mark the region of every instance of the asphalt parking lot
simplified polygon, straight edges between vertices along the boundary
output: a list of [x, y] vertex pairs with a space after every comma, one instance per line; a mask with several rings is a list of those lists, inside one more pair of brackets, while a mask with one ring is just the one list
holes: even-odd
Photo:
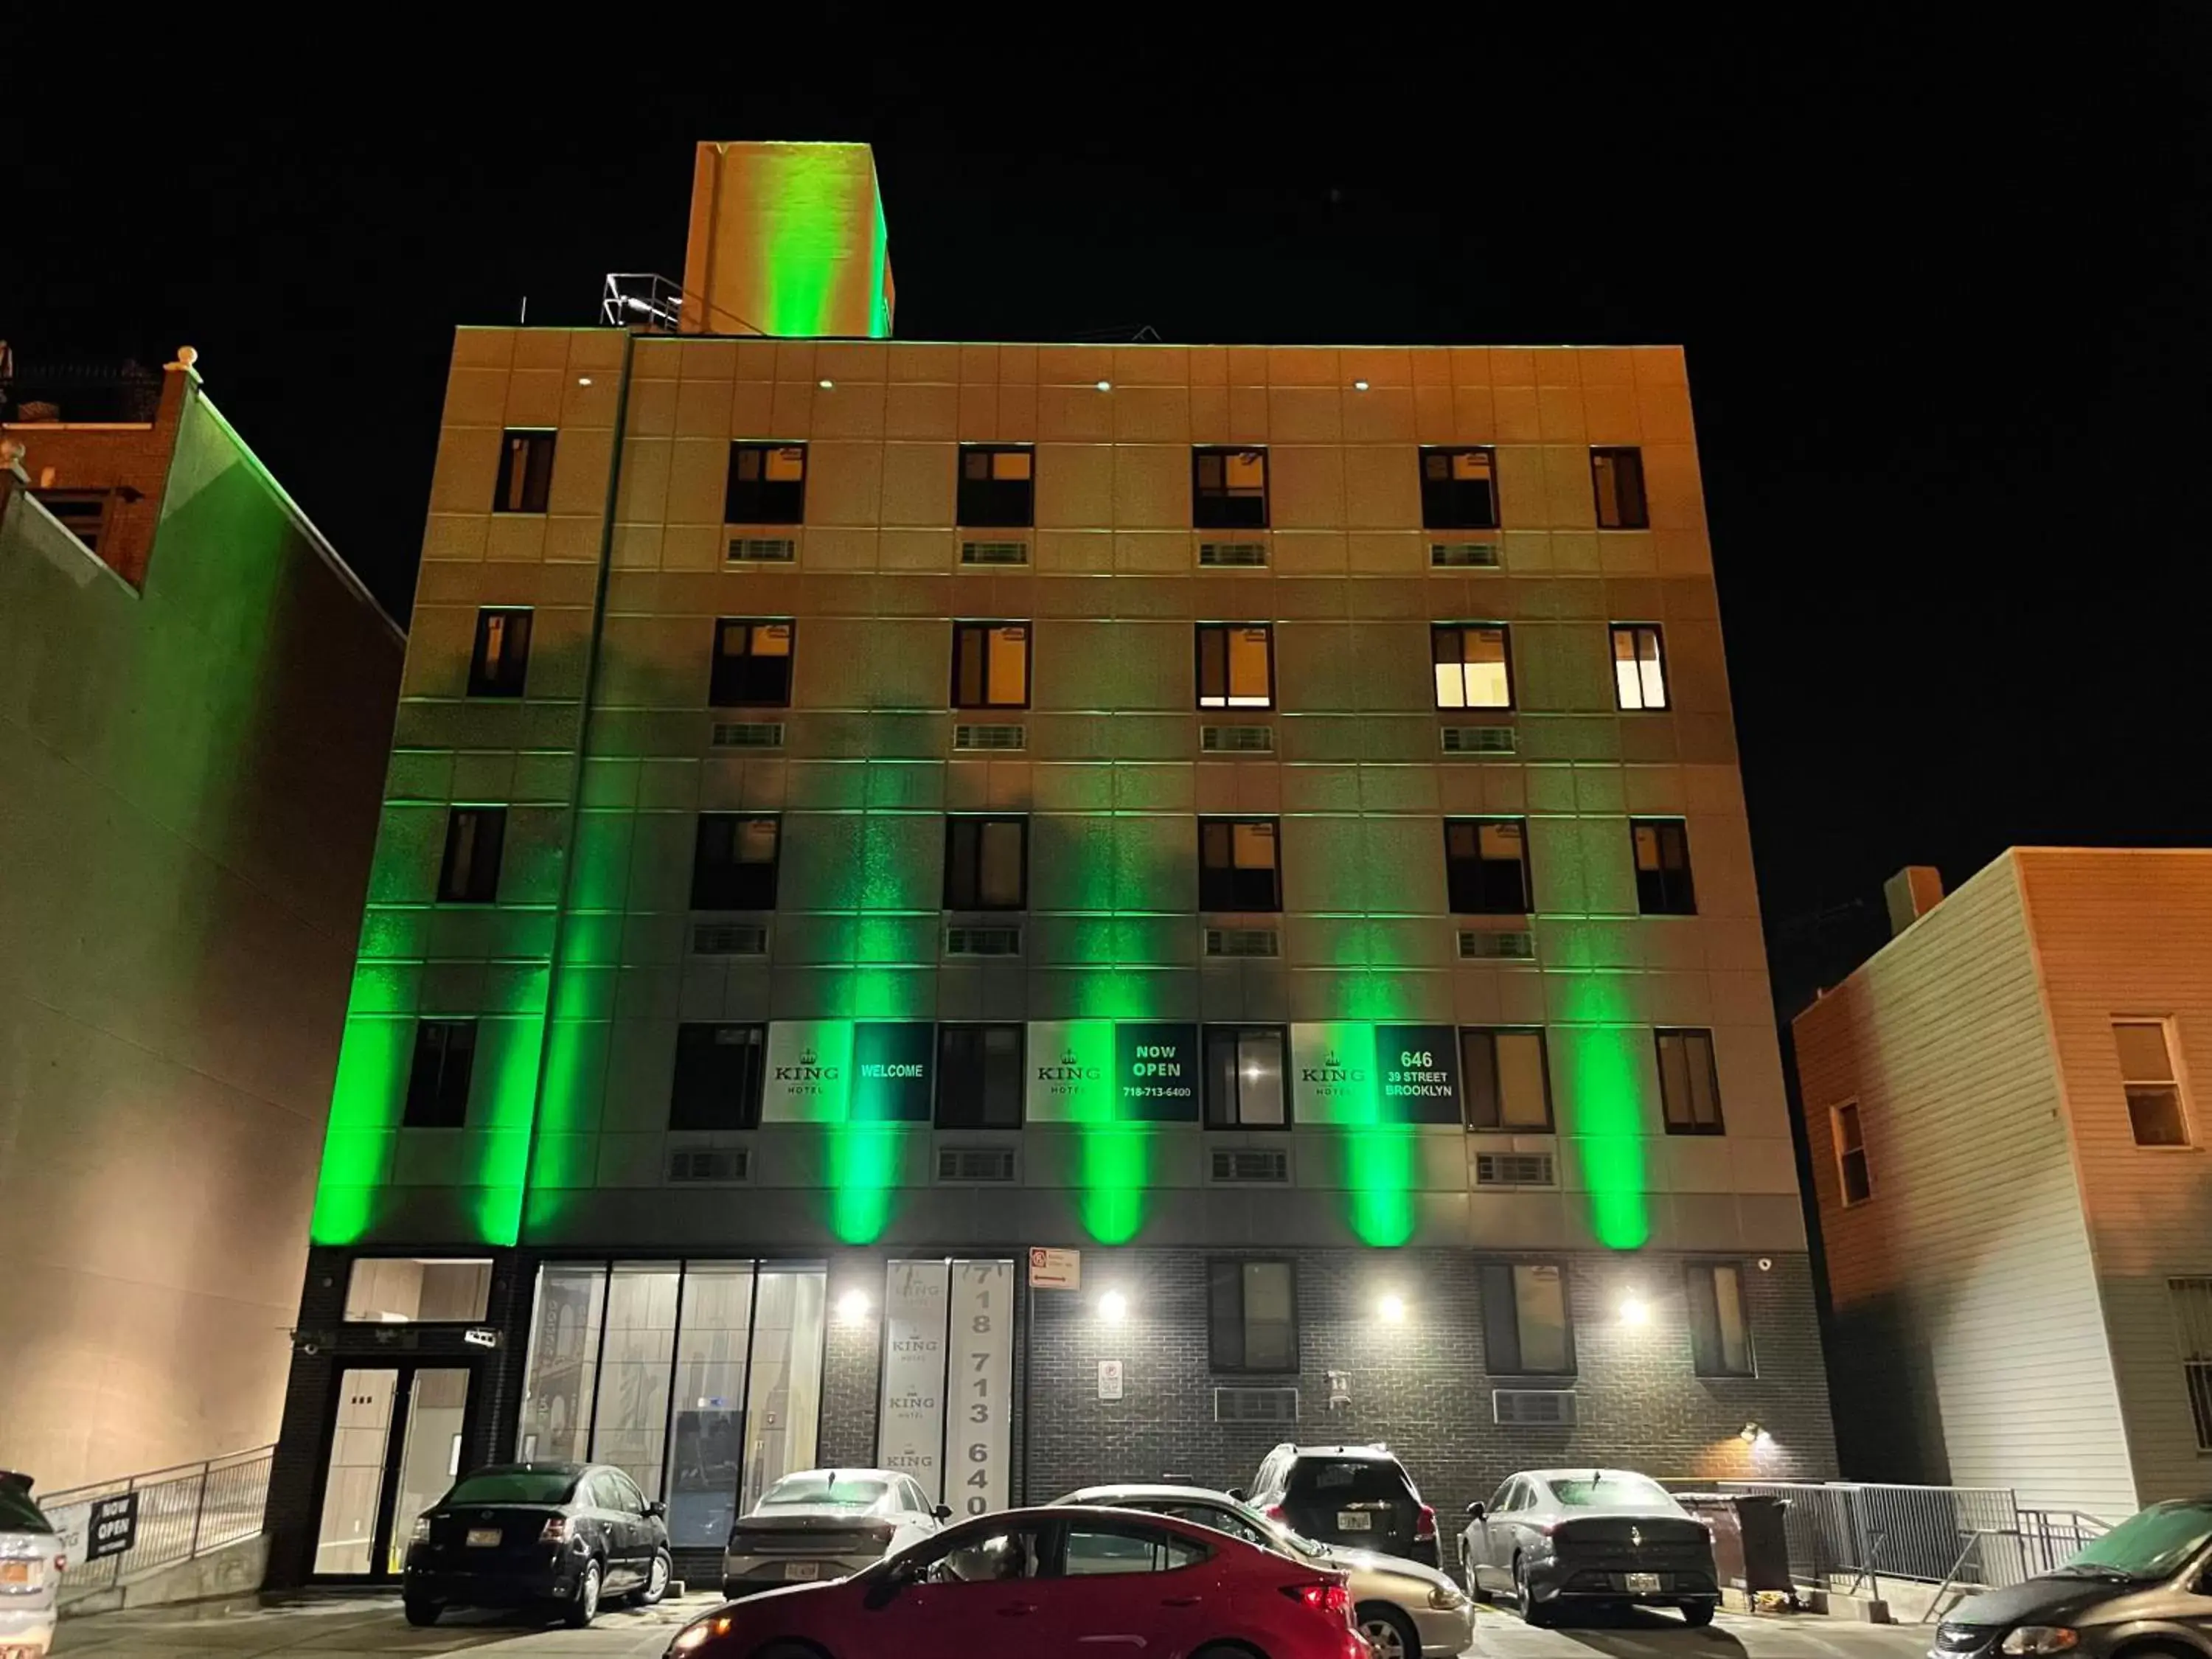
[[[249, 1601], [128, 1612], [70, 1620], [63, 1625], [55, 1653], [115, 1659], [201, 1659], [201, 1656], [313, 1656], [315, 1659], [352, 1659], [490, 1650], [501, 1659], [556, 1656], [658, 1659], [676, 1628], [717, 1600], [704, 1594], [672, 1600], [653, 1610], [607, 1612], [587, 1631], [572, 1631], [504, 1615], [456, 1613], [429, 1630], [407, 1626], [395, 1598], [345, 1598], [264, 1607]], [[1669, 1615], [1635, 1613], [1578, 1629], [1529, 1630], [1508, 1611], [1482, 1607], [1473, 1654], [1482, 1659], [1922, 1659], [1929, 1637], [1924, 1628], [1878, 1626], [1815, 1617], [1741, 1617], [1723, 1613], [1708, 1630], [1690, 1630]]]

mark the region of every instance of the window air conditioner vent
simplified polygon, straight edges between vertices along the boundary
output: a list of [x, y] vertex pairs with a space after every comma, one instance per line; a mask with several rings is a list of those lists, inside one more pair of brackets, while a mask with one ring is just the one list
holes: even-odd
[[1028, 564], [1030, 558], [1028, 544], [1023, 541], [994, 540], [991, 541], [963, 541], [961, 544], [960, 562], [964, 565], [1019, 566]]
[[1516, 751], [1516, 732], [1513, 726], [1451, 725], [1440, 727], [1440, 743], [1443, 752], [1449, 754], [1482, 755], [1511, 755]]
[[1430, 544], [1430, 558], [1432, 568], [1466, 568], [1495, 569], [1500, 568], [1500, 553], [1498, 544], [1493, 542], [1437, 543]]
[[785, 727], [782, 722], [718, 722], [714, 725], [712, 744], [718, 748], [781, 749], [785, 741]]
[[1211, 1182], [1219, 1184], [1288, 1184], [1291, 1177], [1289, 1153], [1285, 1148], [1224, 1148], [1212, 1150], [1210, 1154]]
[[691, 955], [707, 957], [757, 957], [767, 954], [769, 930], [764, 923], [708, 923], [695, 925], [692, 933]]
[[1274, 928], [1207, 928], [1205, 933], [1205, 955], [1214, 957], [1273, 957], [1279, 955], [1279, 935]]
[[1021, 929], [1017, 926], [956, 926], [948, 927], [945, 935], [945, 953], [952, 957], [1005, 957], [1019, 955], [1021, 949]]
[[741, 1148], [693, 1148], [672, 1149], [668, 1156], [666, 1180], [671, 1184], [728, 1184], [746, 1182], [750, 1176], [750, 1151]]
[[963, 724], [955, 726], [953, 747], [956, 751], [1019, 751], [1025, 748], [1025, 726], [1021, 724]]
[[1016, 1180], [1016, 1152], [1010, 1146], [947, 1146], [938, 1149], [936, 1180], [939, 1183], [953, 1184], [1012, 1183]]
[[1476, 1158], [1476, 1184], [1480, 1187], [1510, 1187], [1553, 1188], [1556, 1186], [1553, 1156], [1549, 1153], [1512, 1152], [1505, 1153], [1479, 1153]]
[[1202, 568], [1248, 568], [1264, 567], [1268, 563], [1267, 544], [1263, 542], [1206, 542], [1199, 544], [1198, 562]]
[[1572, 1426], [1577, 1422], [1576, 1394], [1571, 1390], [1493, 1389], [1493, 1422], [1500, 1425], [1537, 1426]]
[[1200, 749], [1205, 753], [1271, 753], [1274, 748], [1273, 727], [1267, 726], [1200, 726]]
[[1224, 1423], [1292, 1423], [1299, 1420], [1299, 1390], [1293, 1387], [1218, 1387], [1213, 1389], [1214, 1421]]
[[796, 540], [789, 538], [732, 538], [728, 541], [726, 558], [728, 562], [792, 562], [795, 560]]
[[1534, 960], [1534, 953], [1533, 932], [1526, 930], [1492, 931], [1462, 929], [1457, 932], [1458, 954], [1461, 958], [1474, 960]]

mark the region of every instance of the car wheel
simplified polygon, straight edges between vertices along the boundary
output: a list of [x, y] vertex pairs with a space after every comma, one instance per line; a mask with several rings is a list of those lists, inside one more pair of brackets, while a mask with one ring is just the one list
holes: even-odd
[[1354, 1621], [1360, 1634], [1366, 1639], [1376, 1659], [1419, 1659], [1420, 1648], [1418, 1636], [1401, 1611], [1380, 1603], [1364, 1603], [1355, 1608]]
[[1711, 1626], [1716, 1612], [1716, 1604], [1709, 1601], [1698, 1601], [1684, 1604], [1681, 1609], [1685, 1623], [1692, 1627]]
[[599, 1562], [595, 1559], [586, 1562], [579, 1578], [576, 1590], [565, 1612], [565, 1621], [571, 1628], [583, 1628], [592, 1625], [599, 1609], [602, 1581], [602, 1571]]
[[641, 1607], [653, 1607], [665, 1597], [672, 1573], [671, 1558], [665, 1551], [656, 1551], [644, 1583], [634, 1596], [634, 1604]]
[[1476, 1602], [1486, 1604], [1492, 1601], [1492, 1593], [1485, 1588], [1480, 1577], [1479, 1570], [1463, 1553], [1461, 1561], [1462, 1575], [1467, 1592], [1471, 1599]]
[[412, 1626], [423, 1627], [434, 1625], [443, 1610], [442, 1604], [431, 1601], [413, 1597], [406, 1597], [404, 1601], [405, 1620]]
[[1512, 1569], [1515, 1596], [1524, 1624], [1535, 1628], [1547, 1628], [1553, 1623], [1553, 1610], [1537, 1602], [1532, 1594], [1522, 1559], [1516, 1554]]

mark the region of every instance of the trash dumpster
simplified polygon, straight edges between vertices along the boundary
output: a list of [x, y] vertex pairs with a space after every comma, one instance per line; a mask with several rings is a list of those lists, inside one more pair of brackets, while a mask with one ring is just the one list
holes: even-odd
[[1691, 1514], [1706, 1522], [1712, 1529], [1717, 1569], [1722, 1588], [1738, 1590], [1749, 1603], [1762, 1592], [1793, 1594], [1785, 1523], [1786, 1500], [1771, 1495], [1676, 1492], [1674, 1496]]

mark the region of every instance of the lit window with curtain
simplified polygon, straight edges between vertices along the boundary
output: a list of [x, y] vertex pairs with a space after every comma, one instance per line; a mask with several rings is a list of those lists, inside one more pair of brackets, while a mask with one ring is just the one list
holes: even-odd
[[1656, 624], [1614, 623], [1611, 629], [1617, 707], [1625, 711], [1643, 712], [1663, 711], [1669, 706], [1662, 631]]
[[1510, 629], [1504, 623], [1436, 623], [1431, 629], [1436, 705], [1439, 709], [1511, 708], [1513, 697]]

